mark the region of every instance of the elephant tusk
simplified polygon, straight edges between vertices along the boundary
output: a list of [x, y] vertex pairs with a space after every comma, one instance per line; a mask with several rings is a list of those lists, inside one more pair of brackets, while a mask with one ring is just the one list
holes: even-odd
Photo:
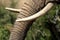
[[15, 21], [29, 21], [37, 18], [45, 14], [46, 14], [46, 12], [50, 10], [54, 4], [52, 3], [48, 3], [42, 10], [35, 14], [31, 16], [24, 18], [18, 19]]
[[17, 9], [5, 7], [7, 8], [4, 8], [10, 11], [19, 13], [21, 9]]

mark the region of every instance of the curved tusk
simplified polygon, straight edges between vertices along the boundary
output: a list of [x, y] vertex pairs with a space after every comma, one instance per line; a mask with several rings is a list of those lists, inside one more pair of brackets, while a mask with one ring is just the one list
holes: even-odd
[[15, 21], [28, 21], [38, 18], [38, 17], [43, 15], [48, 11], [51, 9], [54, 4], [52, 3], [48, 3], [47, 6], [45, 6], [42, 10], [35, 14], [29, 17], [18, 19]]
[[6, 9], [13, 12], [20, 12], [21, 9], [17, 9], [11, 8], [6, 7], [5, 9]]

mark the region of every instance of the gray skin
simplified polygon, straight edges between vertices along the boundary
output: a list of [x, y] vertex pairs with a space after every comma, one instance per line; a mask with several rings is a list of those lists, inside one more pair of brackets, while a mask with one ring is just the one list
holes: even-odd
[[[18, 12], [17, 19], [19, 18], [22, 18], [30, 16], [36, 13], [44, 7], [44, 5], [50, 0], [18, 0], [18, 2], [16, 6], [16, 8], [20, 8], [21, 10], [19, 14]], [[9, 40], [24, 40], [26, 36], [27, 32], [31, 25], [34, 21], [32, 20], [33, 21], [20, 22], [15, 21], [14, 26], [11, 32]], [[8, 3], [10, 4], [12, 2]], [[9, 5], [8, 5], [8, 6], [9, 6]]]

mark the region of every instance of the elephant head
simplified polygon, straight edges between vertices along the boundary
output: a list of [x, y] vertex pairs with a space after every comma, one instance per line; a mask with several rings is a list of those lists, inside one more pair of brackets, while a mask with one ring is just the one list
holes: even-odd
[[[18, 3], [16, 7], [20, 9], [5, 8], [11, 11], [13, 11], [13, 12], [20, 12], [18, 13], [16, 21], [15, 20], [14, 26], [11, 32], [9, 40], [24, 40], [25, 37], [26, 35], [26, 34], [31, 24], [33, 23], [34, 19], [36, 19], [38, 17], [45, 14], [49, 10], [51, 9], [51, 7], [54, 5], [53, 3], [48, 3], [46, 7], [44, 7], [48, 1], [50, 1], [50, 0], [21, 0], [21, 2], [18, 2]], [[31, 15], [33, 15], [31, 16]], [[20, 5], [21, 5], [21, 6]], [[44, 8], [43, 7], [44, 7]], [[49, 7], [49, 8], [48, 8]], [[43, 8], [43, 9], [42, 8]], [[42, 10], [41, 9], [42, 9]], [[26, 17], [26, 18], [25, 18]]]

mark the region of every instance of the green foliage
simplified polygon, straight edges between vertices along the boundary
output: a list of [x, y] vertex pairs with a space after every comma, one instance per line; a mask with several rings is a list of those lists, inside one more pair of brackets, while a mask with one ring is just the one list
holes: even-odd
[[13, 25], [16, 18], [16, 14], [12, 12], [7, 11], [4, 7], [5, 6], [0, 6], [0, 40], [8, 40], [8, 38], [9, 40], [10, 30]]
[[[56, 11], [56, 8], [54, 7], [47, 14], [41, 17], [38, 18], [33, 24], [27, 34], [27, 37], [25, 38], [25, 40], [60, 40], [58, 35], [59, 33], [57, 32], [58, 30], [57, 31], [54, 28], [56, 28], [57, 21], [58, 21], [58, 24], [60, 25], [60, 21], [57, 20], [55, 21], [56, 18], [55, 17], [56, 16], [56, 12], [55, 11]], [[60, 30], [60, 26], [58, 26], [58, 28]], [[60, 31], [59, 32], [60, 32]], [[55, 35], [55, 36], [54, 36]]]
[[5, 28], [1, 26], [0, 27], [0, 40], [8, 40], [9, 39], [9, 35], [11, 33]]

